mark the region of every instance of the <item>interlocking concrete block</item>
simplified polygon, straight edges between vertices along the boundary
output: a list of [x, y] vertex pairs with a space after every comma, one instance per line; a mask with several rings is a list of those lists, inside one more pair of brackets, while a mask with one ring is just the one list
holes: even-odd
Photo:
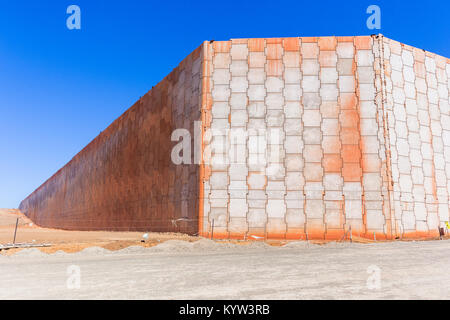
[[339, 174], [325, 174], [323, 177], [323, 181], [324, 189], [327, 190], [342, 190], [343, 186], [343, 179], [341, 175]]
[[345, 214], [348, 219], [361, 219], [362, 217], [362, 202], [359, 200], [347, 200], [347, 198], [346, 197], [345, 204]]
[[334, 67], [325, 67], [320, 69], [320, 79], [321, 83], [324, 83], [335, 84], [338, 78], [338, 73], [336, 68]]
[[364, 190], [367, 191], [381, 191], [382, 183], [382, 179], [379, 173], [364, 173], [363, 176], [363, 182]]
[[236, 180], [232, 180], [230, 177], [230, 182], [228, 190], [228, 192], [230, 199], [246, 199], [248, 191], [246, 181]]
[[296, 135], [301, 136], [303, 130], [301, 121], [297, 118], [292, 118], [294, 119], [285, 119], [284, 128], [286, 135]]
[[236, 76], [247, 76], [247, 73], [249, 69], [248, 62], [249, 61], [243, 60], [234, 60], [231, 62], [230, 69], [231, 74], [232, 72], [233, 77]]
[[[326, 138], [327, 137], [322, 137], [322, 132], [320, 127], [316, 126], [317, 127], [307, 127], [303, 128], [303, 140], [305, 144], [320, 144], [322, 140]], [[320, 124], [320, 122], [309, 122], [308, 120], [307, 124], [316, 123]]]
[[306, 200], [305, 207], [305, 213], [308, 219], [309, 218], [323, 218], [325, 211], [325, 206], [323, 201], [321, 200]]
[[302, 81], [302, 87], [304, 92], [318, 92], [320, 87], [320, 84], [319, 77], [317, 76], [304, 75]]
[[246, 217], [248, 209], [248, 205], [246, 199], [244, 199], [230, 198], [229, 203], [229, 209], [230, 217]]
[[287, 172], [286, 175], [285, 183], [286, 185], [286, 189], [291, 191], [296, 190], [302, 190], [302, 186], [304, 185], [304, 178], [302, 173], [300, 172]]
[[305, 127], [310, 126], [316, 126], [316, 127], [320, 126], [321, 122], [321, 115], [319, 110], [304, 110], [303, 119], [302, 117], [303, 121]]
[[285, 150], [287, 154], [298, 154], [302, 153], [302, 150], [308, 146], [303, 147], [303, 141], [301, 136], [286, 136], [284, 146]]
[[284, 81], [277, 77], [267, 77], [265, 84], [267, 92], [279, 92], [281, 93], [284, 86]]
[[266, 100], [265, 98], [265, 103], [267, 107], [267, 109], [282, 110], [285, 104], [285, 96], [281, 93], [267, 93]]
[[226, 172], [213, 172], [211, 175], [210, 180], [211, 188], [214, 189], [225, 189], [225, 191], [228, 187], [228, 176]]
[[302, 76], [301, 69], [299, 68], [286, 68], [285, 71], [285, 83], [288, 84], [300, 84], [301, 82]]
[[322, 181], [323, 172], [323, 168], [321, 164], [322, 163], [305, 163], [304, 168], [304, 176], [307, 181]]
[[355, 51], [355, 47], [354, 47], [353, 43], [349, 42], [340, 42], [337, 44], [336, 51], [336, 52], [339, 58], [344, 58], [353, 59]]
[[248, 81], [246, 77], [237, 77], [233, 76], [230, 82], [230, 87], [232, 92], [243, 92], [243, 93], [247, 92], [249, 84], [248, 85]]
[[247, 45], [243, 44], [233, 44], [230, 51], [231, 56], [233, 60], [247, 60], [248, 56], [248, 49]]
[[228, 85], [215, 85], [213, 89], [212, 94], [214, 101], [228, 101], [229, 98], [231, 93]]
[[312, 75], [318, 76], [319, 74], [320, 66], [318, 61], [317, 60], [309, 59], [303, 59], [301, 67], [302, 72], [303, 76], [314, 76]]
[[372, 66], [362, 67], [364, 66], [358, 66], [357, 70], [357, 74], [359, 83], [370, 84], [374, 83], [375, 76], [375, 72]]
[[358, 50], [357, 53], [357, 65], [362, 67], [367, 66], [371, 67], [373, 65], [374, 59], [373, 52], [370, 50]]
[[343, 59], [339, 58], [337, 64], [337, 70], [339, 75], [344, 76], [349, 76], [354, 75], [354, 71], [356, 67], [355, 63], [353, 58], [349, 59]]
[[287, 154], [285, 160], [286, 171], [302, 171], [304, 163], [303, 158], [301, 155], [289, 154]]
[[337, 86], [334, 84], [322, 84], [320, 90], [320, 96], [323, 101], [337, 101], [337, 100], [339, 93]]
[[302, 97], [302, 102], [304, 109], [312, 109], [317, 110], [320, 108], [321, 104], [321, 98], [318, 92], [311, 93], [305, 92], [303, 92]]
[[332, 119], [326, 118], [322, 120], [322, 125], [321, 130], [323, 134], [323, 135], [327, 136], [331, 135], [336, 136], [338, 136], [340, 132], [340, 128], [339, 121], [338, 119]]
[[268, 199], [267, 202], [267, 208], [266, 206], [267, 216], [270, 218], [284, 218], [286, 214], [286, 205], [284, 200], [280, 199]]
[[360, 125], [361, 135], [377, 135], [378, 129], [378, 125], [375, 119], [369, 119], [371, 118], [367, 119], [360, 119]]
[[215, 85], [228, 85], [231, 79], [231, 75], [228, 69], [216, 69], [214, 72], [213, 77], [213, 81]]
[[265, 103], [261, 101], [258, 101], [254, 102], [250, 102], [248, 106], [248, 116], [251, 118], [263, 118], [265, 117], [266, 109]]
[[266, 94], [266, 90], [264, 85], [254, 85], [250, 84], [247, 92], [249, 100], [254, 101], [264, 101], [265, 99]]
[[262, 85], [265, 83], [266, 79], [265, 70], [262, 68], [251, 68], [248, 72], [247, 76], [248, 78], [249, 84], [257, 84]]
[[235, 126], [244, 127], [248, 121], [248, 115], [246, 111], [244, 110], [234, 110], [230, 115], [230, 123], [232, 127]]
[[228, 117], [230, 113], [230, 107], [228, 103], [226, 102], [214, 102], [212, 109], [212, 114], [213, 118], [223, 118], [221, 119], [228, 118]]
[[300, 85], [298, 84], [286, 84], [284, 90], [284, 96], [287, 102], [288, 101], [300, 101], [302, 96], [302, 89]]
[[301, 121], [300, 119], [302, 116], [302, 112], [303, 112], [300, 102], [288, 101], [287, 101], [284, 109], [285, 115], [287, 119], [289, 118], [293, 118], [298, 119], [299, 123]]

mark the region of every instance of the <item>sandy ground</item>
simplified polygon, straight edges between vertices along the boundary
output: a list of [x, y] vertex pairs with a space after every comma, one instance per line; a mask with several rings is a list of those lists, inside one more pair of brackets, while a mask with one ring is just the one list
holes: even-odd
[[[169, 233], [148, 233], [148, 238], [145, 243], [141, 242], [144, 232], [115, 232], [93, 231], [72, 231], [42, 228], [35, 225], [24, 215], [19, 210], [11, 209], [0, 209], [0, 244], [12, 243], [14, 238], [14, 231], [17, 218], [19, 218], [19, 222], [16, 237], [16, 243], [48, 243], [52, 245], [51, 247], [39, 249], [47, 253], [52, 253], [61, 250], [68, 252], [76, 252], [88, 247], [96, 246], [112, 250], [118, 250], [129, 246], [136, 245], [147, 247], [152, 246], [167, 240], [174, 240], [194, 241], [200, 238], [194, 237], [183, 234]], [[3, 254], [9, 255], [20, 251], [20, 249], [15, 250], [0, 251], [0, 255]]]
[[339, 299], [450, 299], [450, 240], [364, 243], [333, 243], [323, 244], [300, 242], [278, 243], [250, 242], [221, 242], [178, 234], [150, 233], [148, 242], [141, 243], [142, 233], [132, 232], [85, 232], [44, 229], [34, 225], [17, 211], [0, 210], [0, 244], [12, 242], [16, 218], [20, 216], [17, 242], [52, 242], [50, 248], [13, 250], [2, 251], [0, 255], [0, 299]]

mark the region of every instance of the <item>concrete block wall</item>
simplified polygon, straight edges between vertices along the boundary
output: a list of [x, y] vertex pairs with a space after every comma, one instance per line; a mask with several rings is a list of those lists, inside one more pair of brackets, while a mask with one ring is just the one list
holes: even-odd
[[[208, 149], [201, 182], [204, 186], [199, 228], [202, 235], [218, 238], [339, 239], [351, 228], [354, 235], [370, 238], [419, 237], [437, 235], [438, 225], [448, 221], [448, 147], [445, 141], [449, 124], [448, 95], [448, 59], [403, 45], [379, 35], [355, 37], [313, 37], [258, 39], [238, 39], [205, 43], [205, 60], [208, 68], [204, 78], [211, 93], [203, 111], [208, 121], [203, 124], [208, 137], [204, 143]], [[258, 131], [264, 132], [262, 139], [256, 135]], [[226, 151], [234, 148], [240, 150], [234, 153]], [[236, 160], [235, 153], [242, 155]]]
[[[151, 90], [59, 171], [21, 203], [20, 208], [39, 225], [66, 229], [102, 230], [177, 231], [217, 238], [256, 239], [343, 239], [351, 228], [353, 236], [382, 239], [433, 237], [449, 218], [450, 158], [449, 59], [378, 36], [237, 39], [205, 42], [182, 62], [176, 69]], [[188, 129], [195, 146], [195, 121], [201, 122], [201, 163], [175, 165], [171, 159], [172, 146], [171, 135], [175, 129]]]
[[387, 144], [391, 155], [393, 189], [392, 200], [397, 231], [402, 233], [406, 236], [415, 237], [438, 235], [438, 226], [445, 227], [445, 221], [449, 221], [450, 161], [450, 118], [449, 95], [450, 62], [447, 58], [409, 46], [387, 38], [383, 38], [382, 45], [385, 110], [390, 138]]

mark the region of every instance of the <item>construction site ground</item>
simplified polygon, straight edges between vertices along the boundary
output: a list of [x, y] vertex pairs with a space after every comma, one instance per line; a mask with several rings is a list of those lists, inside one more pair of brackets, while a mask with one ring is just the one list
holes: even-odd
[[15, 243], [52, 244], [48, 247], [24, 249], [19, 248], [0, 251], [0, 299], [450, 299], [450, 240], [376, 242], [357, 238], [353, 242], [289, 241], [217, 241], [180, 234], [160, 233], [149, 233], [146, 241], [142, 242], [143, 232], [70, 231], [40, 228], [16, 210], [0, 210], [0, 244], [12, 243], [17, 216], [19, 221]]

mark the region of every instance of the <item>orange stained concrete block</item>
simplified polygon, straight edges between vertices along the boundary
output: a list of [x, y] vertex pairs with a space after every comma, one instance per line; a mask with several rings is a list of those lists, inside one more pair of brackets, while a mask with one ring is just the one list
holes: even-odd
[[306, 226], [306, 230], [308, 239], [311, 240], [324, 239], [325, 237], [325, 232], [326, 228], [324, 223], [322, 219], [307, 219]]
[[331, 101], [323, 101], [321, 105], [320, 106], [320, 111], [322, 115], [323, 118], [338, 118], [340, 110], [338, 105], [337, 102]]
[[324, 236], [326, 240], [331, 240], [329, 241], [336, 240], [340, 240], [344, 238], [345, 233], [344, 229], [337, 229], [327, 228], [325, 233]]
[[341, 110], [341, 113], [339, 117], [340, 123], [343, 128], [346, 128], [357, 127], [359, 122], [359, 115], [357, 111], [355, 110]]
[[321, 51], [324, 50], [335, 50], [337, 45], [337, 41], [336, 37], [320, 37], [318, 40], [318, 44]]
[[341, 144], [340, 137], [338, 136], [324, 136], [322, 139], [322, 147], [324, 151], [324, 153], [331, 153], [329, 154], [336, 153], [340, 153], [341, 148]]
[[357, 107], [358, 100], [356, 94], [352, 93], [340, 93], [339, 98], [339, 104], [341, 109], [356, 109]]
[[357, 50], [370, 50], [372, 47], [373, 40], [371, 36], [358, 36], [354, 37], [354, 43]]
[[286, 238], [286, 240], [306, 240], [306, 234], [304, 228], [291, 228], [288, 226], [287, 232], [285, 236]]
[[342, 171], [342, 175], [345, 183], [346, 182], [356, 182], [361, 180], [362, 175], [362, 171], [359, 163], [344, 163], [343, 166]]
[[361, 151], [359, 147], [359, 145], [347, 145], [345, 144], [342, 146], [342, 150], [341, 154], [342, 158], [345, 163], [359, 163], [361, 159]]
[[321, 67], [332, 67], [336, 66], [337, 62], [337, 56], [335, 51], [320, 51], [319, 58], [319, 62]]
[[268, 43], [266, 46], [266, 58], [269, 59], [273, 59], [275, 60], [282, 59], [283, 53], [283, 49], [281, 44], [275, 43], [277, 44], [272, 44]]
[[289, 51], [299, 51], [300, 47], [300, 39], [298, 38], [284, 38], [283, 41], [283, 46], [284, 50]]
[[425, 51], [421, 49], [417, 48], [413, 48], [413, 52], [414, 60], [418, 61], [419, 62], [425, 62]]
[[441, 56], [437, 55], [435, 56], [435, 60], [437, 68], [444, 69], [446, 68], [447, 60], [448, 59]]
[[266, 38], [266, 43], [269, 44], [282, 44], [282, 40], [284, 39], [281, 38]]
[[341, 128], [340, 137], [342, 145], [347, 144], [359, 144], [360, 140], [360, 133], [357, 127], [350, 127], [346, 128]]
[[265, 48], [265, 39], [261, 38], [256, 38], [252, 39], [248, 39], [248, 46], [249, 52], [264, 52]]
[[264, 53], [265, 52], [252, 52], [254, 53], [250, 53], [248, 57], [249, 68], [264, 68], [264, 67], [266, 63], [266, 57]]
[[213, 44], [213, 46], [215, 53], [226, 53], [230, 52], [231, 46], [231, 41], [214, 41]]
[[336, 37], [338, 42], [354, 42], [354, 37], [352, 36], [340, 36]]
[[380, 172], [381, 168], [381, 161], [379, 158], [378, 154], [363, 154], [362, 159], [362, 168], [364, 172]]
[[341, 154], [325, 154], [322, 162], [325, 173], [340, 172], [341, 172], [342, 168], [342, 159], [340, 155]]
[[234, 44], [246, 44], [248, 43], [248, 39], [231, 39], [231, 43]]
[[302, 40], [302, 44], [301, 48], [302, 58], [305, 59], [317, 59], [319, 54], [319, 49], [317, 45], [317, 43], [309, 43]]
[[282, 76], [283, 70], [282, 60], [267, 60], [266, 65], [266, 72], [267, 76]]
[[414, 71], [416, 76], [421, 78], [425, 78], [426, 77], [426, 73], [425, 64], [422, 62], [415, 61], [414, 66]]
[[317, 37], [302, 37], [300, 38], [303, 44], [304, 43], [317, 43], [317, 42], [319, 38]]
[[305, 145], [303, 151], [305, 159], [310, 162], [320, 162], [323, 155], [323, 153], [321, 145], [313, 144], [315, 145], [311, 145], [307, 144], [309, 145]]
[[322, 181], [323, 175], [323, 168], [321, 163], [306, 163], [304, 166], [304, 176], [306, 181], [312, 181], [310, 182], [318, 181]]

